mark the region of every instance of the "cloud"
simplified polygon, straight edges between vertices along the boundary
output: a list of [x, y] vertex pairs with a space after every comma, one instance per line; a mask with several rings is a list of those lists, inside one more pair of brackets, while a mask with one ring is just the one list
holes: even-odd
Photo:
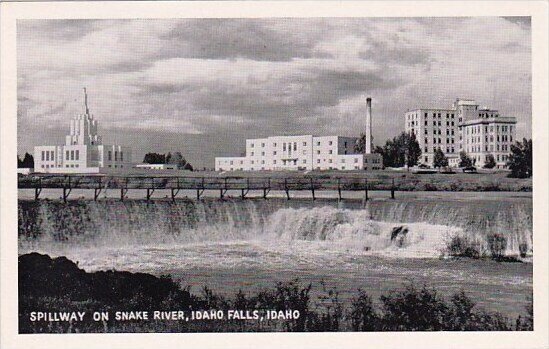
[[162, 138], [171, 146], [180, 145], [190, 149], [198, 149], [209, 155], [199, 161], [210, 167], [215, 152], [239, 154], [245, 138], [282, 134], [332, 134], [357, 135], [363, 128], [366, 96], [373, 96], [374, 118], [374, 136], [378, 144], [403, 130], [402, 114], [409, 108], [447, 106], [457, 97], [473, 98], [519, 120], [519, 137], [531, 135], [531, 38], [529, 18], [464, 17], [460, 18], [341, 18], [104, 20], [18, 20], [18, 106], [21, 150], [49, 142], [61, 143], [71, 117], [82, 112], [82, 87], [88, 87], [91, 109], [98, 120], [106, 141], [119, 140], [153, 152], [147, 142], [163, 149]]

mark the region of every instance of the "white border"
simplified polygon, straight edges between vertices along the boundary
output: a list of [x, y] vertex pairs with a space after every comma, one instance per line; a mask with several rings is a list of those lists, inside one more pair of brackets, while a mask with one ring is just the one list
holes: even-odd
[[[548, 348], [548, 225], [548, 121], [548, 1], [392, 1], [352, 2], [312, 1], [294, 2], [226, 2], [80, 2], [0, 3], [1, 66], [0, 125], [0, 239], [1, 281], [0, 348], [147, 348], [152, 347], [271, 348], [332, 348], [336, 347], [362, 348], [366, 346], [378, 348]], [[18, 335], [17, 330], [17, 189], [16, 165], [17, 133], [16, 110], [17, 106], [16, 33], [16, 19], [77, 18], [117, 19], [128, 18], [205, 18], [318, 17], [408, 17], [413, 16], [440, 17], [465, 16], [532, 16], [532, 81], [534, 165], [534, 242], [535, 246], [534, 265], [534, 306], [535, 330], [531, 332], [505, 332], [369, 333], [256, 333], [238, 334], [234, 333], [214, 334], [80, 334]]]

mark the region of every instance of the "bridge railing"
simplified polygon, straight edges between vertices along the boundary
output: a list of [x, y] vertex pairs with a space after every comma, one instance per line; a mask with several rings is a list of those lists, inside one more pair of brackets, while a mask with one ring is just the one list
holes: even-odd
[[18, 184], [19, 189], [37, 189], [52, 188], [75, 189], [93, 189], [97, 190], [108, 189], [143, 189], [152, 190], [161, 189], [184, 190], [264, 190], [272, 191], [327, 190], [340, 191], [395, 190], [395, 179], [388, 178], [384, 179], [375, 179], [356, 177], [315, 177], [311, 176], [295, 177], [199, 177], [121, 176], [73, 175], [32, 175], [19, 177]]

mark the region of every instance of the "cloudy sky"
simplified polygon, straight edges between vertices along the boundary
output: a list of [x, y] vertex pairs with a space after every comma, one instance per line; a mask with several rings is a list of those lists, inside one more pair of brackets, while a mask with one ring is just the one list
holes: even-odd
[[529, 18], [475, 17], [471, 18], [280, 19], [82, 20], [18, 20], [18, 153], [30, 151], [34, 145], [63, 144], [70, 118], [82, 111], [82, 86], [88, 88], [91, 111], [97, 119], [105, 143], [117, 143], [134, 147], [134, 161], [140, 161], [146, 152], [181, 151], [194, 165], [213, 167], [213, 156], [238, 155], [244, 151], [244, 139], [272, 135], [310, 134], [321, 135], [358, 135], [364, 127], [365, 97], [373, 97], [373, 123], [374, 143], [380, 144], [404, 129], [403, 112], [419, 107], [442, 107], [450, 105], [455, 98], [474, 98], [481, 104], [500, 110], [501, 115], [518, 117], [518, 137], [531, 136], [531, 39]]

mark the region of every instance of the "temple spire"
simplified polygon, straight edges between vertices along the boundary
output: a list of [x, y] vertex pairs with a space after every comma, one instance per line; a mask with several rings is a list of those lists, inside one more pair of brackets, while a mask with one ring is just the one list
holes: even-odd
[[89, 115], [89, 112], [87, 100], [87, 94], [86, 87], [83, 88], [84, 94], [84, 98], [85, 114], [88, 115]]

